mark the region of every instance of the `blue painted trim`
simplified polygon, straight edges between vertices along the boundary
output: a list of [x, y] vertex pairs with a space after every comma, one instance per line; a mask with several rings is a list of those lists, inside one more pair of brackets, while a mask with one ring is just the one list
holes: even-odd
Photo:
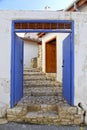
[[[14, 85], [15, 83], [14, 77], [13, 79], [15, 72], [14, 74], [15, 69], [14, 69], [15, 67], [13, 66], [15, 61], [14, 59], [15, 59], [14, 53], [15, 49], [14, 38], [14, 34], [17, 32], [52, 32], [52, 33], [54, 32], [59, 33], [57, 32], [64, 33], [71, 33], [72, 40], [71, 55], [72, 64], [71, 65], [71, 104], [74, 105], [74, 21], [68, 20], [13, 20], [12, 23], [12, 37], [11, 42], [12, 40], [11, 49], [11, 93], [10, 104], [11, 108], [13, 107], [15, 100], [14, 96], [13, 95], [15, 94], [13, 94], [15, 91]], [[50, 23], [54, 22], [52, 23], [71, 23], [72, 27], [71, 25], [72, 29], [67, 31], [65, 30], [61, 30], [63, 29], [59, 30], [55, 30], [57, 31], [51, 29], [49, 30], [44, 29], [42, 30], [33, 29], [35, 30], [27, 29], [14, 29], [14, 24], [18, 22], [23, 23], [27, 22], [38, 23], [38, 22], [42, 23], [46, 22]]]
[[74, 57], [74, 21], [72, 21], [72, 63], [73, 61], [72, 66], [72, 103], [74, 106], [74, 63], [75, 65], [74, 60], [75, 62]]
[[42, 23], [46, 22], [47, 23], [72, 23], [72, 20], [13, 20], [14, 23], [24, 23], [29, 22], [36, 23], [41, 22]]
[[[22, 71], [23, 69], [22, 73], [23, 75], [22, 82], [24, 85], [24, 41], [22, 41], [23, 43], [23, 47], [22, 52], [23, 50], [22, 54], [23, 60], [22, 58], [23, 62], [22, 60], [23, 63], [23, 67], [22, 65], [23, 68]], [[23, 90], [22, 92], [22, 98], [23, 96]], [[23, 86], [22, 85], [22, 87], [23, 87]]]
[[[62, 33], [70, 33], [73, 31], [71, 30], [57, 29], [58, 30], [52, 29], [14, 29], [14, 32], [48, 32], [53, 33], [54, 31], [54, 33], [56, 32], [59, 33], [57, 32]], [[72, 24], [72, 21], [70, 20], [13, 20], [14, 24], [17, 23], [21, 23], [19, 24], [28, 22], [29, 24], [29, 22], [32, 23], [46, 23], [44, 22], [49, 23], [68, 23]]]
[[59, 29], [55, 30], [49, 29], [40, 29], [42, 30], [37, 29], [31, 30], [33, 29], [16, 29], [13, 31], [17, 33], [18, 32], [34, 32], [32, 33], [37, 32], [45, 32], [49, 33], [47, 32], [54, 33], [52, 32], [57, 33], [71, 33], [73, 31], [71, 30], [67, 30]]
[[14, 86], [15, 82], [14, 77], [15, 73], [13, 72], [15, 72], [14, 67], [15, 69], [14, 65], [15, 59], [14, 53], [15, 49], [14, 38], [14, 30], [13, 32], [14, 28], [14, 22], [12, 22], [12, 33], [11, 31], [12, 35], [11, 42], [12, 40], [11, 45], [11, 87], [10, 92], [11, 90], [10, 95], [10, 107], [12, 108], [14, 104], [15, 100], [14, 94], [13, 94], [15, 90]]
[[71, 64], [72, 62], [71, 67], [71, 104], [74, 105], [74, 21], [72, 21], [72, 26], [70, 27], [72, 27], [71, 40], [71, 61], [72, 59]]

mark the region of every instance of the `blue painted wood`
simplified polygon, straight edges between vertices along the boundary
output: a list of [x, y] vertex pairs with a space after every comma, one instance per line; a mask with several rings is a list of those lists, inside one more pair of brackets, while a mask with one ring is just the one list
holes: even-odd
[[13, 107], [15, 102], [14, 91], [14, 86], [15, 82], [14, 79], [15, 75], [14, 71], [15, 65], [14, 67], [15, 63], [14, 65], [15, 61], [15, 56], [14, 58], [15, 50], [14, 37], [14, 30], [13, 32], [14, 28], [14, 22], [12, 22], [12, 38], [11, 51], [11, 91], [10, 104], [11, 109]]
[[71, 51], [71, 34], [70, 34], [64, 39], [63, 44], [63, 97], [67, 100], [70, 105], [71, 103], [71, 62], [70, 64], [71, 58], [70, 60], [71, 56], [71, 53], [70, 55]]
[[15, 103], [16, 105], [18, 101], [22, 98], [23, 94], [23, 42], [13, 31], [12, 33], [12, 45], [11, 60], [11, 101], [10, 99], [11, 108], [14, 107]]
[[[71, 104], [74, 105], [74, 21], [68, 20], [12, 20], [12, 42], [11, 57], [11, 97], [10, 104], [11, 102], [11, 107], [13, 107], [15, 103], [15, 77], [14, 79], [15, 75], [15, 39], [14, 35], [15, 37], [14, 33], [19, 32], [39, 32], [38, 30], [34, 29], [35, 30], [27, 29], [29, 30], [23, 29], [18, 29], [18, 30], [14, 28], [14, 24], [18, 22], [22, 23], [25, 22], [23, 23], [28, 22], [34, 22], [32, 23], [40, 22], [45, 23], [43, 22], [53, 23], [51, 22], [60, 23], [71, 23], [72, 27], [73, 28], [69, 31], [70, 30], [57, 30], [54, 32], [58, 33], [58, 32], [62, 33], [66, 33], [64, 32], [69, 33], [70, 31], [71, 35], [71, 44], [72, 42], [71, 47], [71, 54], [70, 52], [71, 57], [71, 61], [72, 61], [70, 65], [71, 67], [71, 74], [70, 76], [71, 80], [70, 85], [71, 83], [71, 91], [70, 89], [71, 93]], [[45, 29], [39, 31], [44, 32], [46, 32], [44, 31], [51, 32], [52, 34], [53, 30], [49, 29], [51, 30], [43, 30]]]
[[72, 21], [72, 26], [71, 27], [72, 31], [71, 36], [71, 104], [74, 105], [74, 21]]
[[14, 105], [22, 98], [23, 94], [23, 42], [15, 33], [15, 78], [14, 76], [15, 82], [15, 87], [14, 85], [15, 91], [15, 104]]
[[28, 22], [29, 24], [29, 22], [34, 23], [46, 23], [44, 22], [49, 23], [72, 23], [72, 20], [40, 20], [42, 19], [38, 20], [32, 19], [34, 20], [13, 20], [14, 23], [24, 23]]
[[[65, 24], [68, 23], [72, 25], [72, 20], [15, 20], [11, 21], [15, 24], [16, 23], [21, 23], [19, 24], [24, 23], [29, 23], [27, 24], [32, 23], [57, 23], [55, 24], [61, 23]], [[20, 25], [20, 29], [15, 29], [14, 27], [13, 31], [16, 32], [52, 32], [53, 33], [54, 32], [59, 33], [57, 32], [64, 33], [71, 33], [72, 31], [72, 30], [58, 29], [57, 30], [53, 29], [49, 28], [51, 29], [44, 29], [44, 26], [43, 29], [35, 29], [37, 28], [31, 29], [21, 29], [21, 27]]]
[[34, 30], [30, 29], [16, 29], [13, 31], [17, 33], [18, 31], [18, 33], [21, 32], [30, 32], [34, 33], [35, 32], [39, 32], [37, 33], [41, 32], [54, 33], [71, 33], [73, 31], [71, 30], [58, 29], [56, 30], [54, 29], [55, 30], [49, 29], [32, 29]]

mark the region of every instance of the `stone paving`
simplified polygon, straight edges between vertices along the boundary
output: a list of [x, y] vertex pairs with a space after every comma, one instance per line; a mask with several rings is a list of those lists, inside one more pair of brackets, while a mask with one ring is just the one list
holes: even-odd
[[73, 107], [68, 104], [66, 100], [65, 101], [62, 95], [62, 90], [61, 83], [60, 83], [49, 77], [48, 77], [43, 73], [36, 69], [26, 69], [24, 72], [24, 96], [13, 109], [8, 109], [7, 112], [7, 117], [8, 121], [21, 122], [23, 122], [35, 124], [44, 124], [67, 125], [77, 125], [81, 123], [81, 116], [82, 115], [78, 114], [78, 109], [77, 107]]
[[15, 123], [7, 123], [9, 124], [0, 125], [0, 130], [87, 130], [87, 129], [86, 125], [85, 127], [75, 126], [62, 126], [58, 125], [60, 126], [48, 125], [39, 125], [33, 124], [35, 125], [31, 124], [33, 125], [29, 124], [25, 124]]

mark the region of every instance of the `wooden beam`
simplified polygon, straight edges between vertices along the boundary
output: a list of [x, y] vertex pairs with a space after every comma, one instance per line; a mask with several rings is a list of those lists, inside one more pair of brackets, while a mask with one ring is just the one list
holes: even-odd
[[[42, 29], [50, 29], [48, 30], [53, 29], [71, 29], [71, 24], [69, 23], [57, 23], [59, 24], [55, 23], [29, 23], [25, 22], [27, 23], [15, 23], [14, 27], [16, 28], [14, 29], [39, 29], [37, 30]], [[41, 33], [40, 34], [41, 36]]]
[[[86, 4], [87, 4], [87, 0], [81, 0], [76, 3], [77, 7], [78, 8]], [[71, 11], [71, 12], [75, 11], [74, 7], [74, 3], [73, 6], [68, 9], [67, 11]]]

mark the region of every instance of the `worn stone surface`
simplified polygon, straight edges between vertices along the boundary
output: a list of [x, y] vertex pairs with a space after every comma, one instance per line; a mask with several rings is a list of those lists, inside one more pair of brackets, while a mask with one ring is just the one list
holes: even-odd
[[33, 68], [37, 68], [37, 57], [35, 57], [31, 59], [31, 67]]
[[0, 118], [4, 118], [6, 115], [7, 110], [6, 112], [7, 109], [7, 105], [3, 103], [0, 102]]
[[0, 125], [3, 124], [9, 123], [8, 122], [6, 118], [5, 118], [0, 118]]
[[[82, 127], [74, 125], [75, 126], [72, 125], [66, 126], [58, 125], [60, 126], [52, 125], [42, 125], [32, 124], [32, 125], [28, 123], [29, 124], [21, 123], [15, 123], [11, 122], [6, 124], [0, 125], [0, 130], [87, 130], [87, 126]], [[50, 124], [50, 119], [49, 122]]]
[[[48, 78], [48, 80], [46, 77], [48, 76], [41, 72], [40, 72], [36, 69], [26, 69], [24, 73], [24, 78], [26, 79], [24, 82], [24, 96], [19, 102], [16, 107], [15, 107], [12, 109], [8, 109], [7, 112], [7, 117], [8, 121], [22, 122], [26, 122], [34, 124], [44, 124], [67, 125], [76, 125], [81, 123], [81, 115], [78, 114], [78, 110], [77, 107], [73, 107], [68, 104], [66, 100], [62, 97], [62, 88], [59, 83], [52, 79], [52, 80]], [[29, 86], [25, 86], [26, 82], [28, 85]], [[28, 78], [29, 76], [29, 80]], [[37, 78], [38, 76], [38, 80]], [[39, 78], [40, 76], [40, 80]], [[43, 78], [44, 76], [45, 78]]]
[[38, 53], [37, 64], [37, 68], [40, 70], [42, 70], [42, 45], [39, 45], [38, 48]]

